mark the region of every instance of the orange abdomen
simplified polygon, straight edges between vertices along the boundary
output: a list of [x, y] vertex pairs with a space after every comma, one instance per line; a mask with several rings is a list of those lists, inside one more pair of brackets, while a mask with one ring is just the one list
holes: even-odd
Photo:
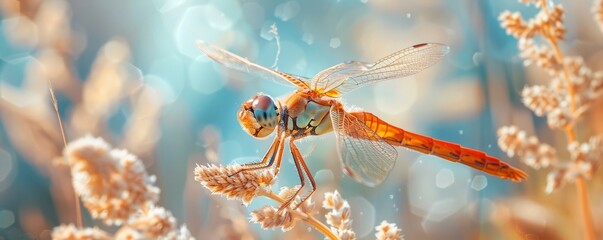
[[527, 174], [521, 170], [511, 166], [504, 162], [481, 151], [463, 147], [457, 144], [439, 140], [429, 137], [409, 132], [390, 124], [367, 112], [350, 112], [353, 115], [374, 131], [383, 139], [390, 144], [394, 146], [400, 146], [424, 153], [434, 155], [453, 162], [458, 162], [473, 168], [504, 179], [509, 179], [518, 182], [527, 177]]

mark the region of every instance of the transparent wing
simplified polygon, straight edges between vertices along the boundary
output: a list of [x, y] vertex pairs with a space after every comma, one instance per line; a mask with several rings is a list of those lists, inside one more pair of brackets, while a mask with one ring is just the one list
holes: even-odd
[[248, 73], [259, 78], [268, 79], [281, 84], [288, 85], [292, 84], [298, 87], [308, 88], [307, 82], [293, 75], [277, 71], [254, 63], [242, 57], [237, 55], [217, 46], [198, 40], [197, 43], [197, 47], [210, 58], [219, 63], [229, 68]]
[[332, 89], [337, 86], [341, 84], [342, 80], [362, 73], [368, 71], [372, 64], [363, 62], [355, 61], [341, 63], [329, 68], [322, 71], [312, 78], [310, 87], [315, 90], [321, 92], [325, 92], [325, 90]]
[[340, 108], [336, 107], [332, 107], [330, 111], [334, 131], [337, 137], [338, 149], [344, 172], [357, 181], [365, 184], [369, 186], [375, 186], [381, 183], [388, 175], [395, 163], [397, 156], [397, 152], [394, 147], [389, 144], [382, 139], [371, 129], [352, 115]]
[[338, 97], [355, 89], [370, 83], [413, 75], [433, 65], [449, 52], [449, 47], [443, 44], [431, 43], [423, 43], [401, 50], [379, 60], [373, 64], [360, 62], [352, 62], [339, 64], [322, 71], [310, 80], [310, 87], [315, 90], [328, 96], [334, 97]]

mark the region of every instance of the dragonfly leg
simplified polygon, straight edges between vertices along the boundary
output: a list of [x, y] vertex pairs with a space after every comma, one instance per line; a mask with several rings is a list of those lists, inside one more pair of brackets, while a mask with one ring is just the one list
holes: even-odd
[[292, 152], [294, 158], [296, 162], [300, 162], [312, 186], [312, 190], [307, 194], [306, 195], [301, 197], [301, 201], [294, 207], [296, 208], [300, 206], [311, 197], [316, 190], [317, 188], [316, 183], [306, 163], [296, 145], [292, 142], [291, 141], [290, 145]]
[[279, 151], [276, 158], [276, 162], [274, 172], [275, 177], [277, 175], [278, 175], [282, 161], [282, 159], [284, 148], [284, 140], [283, 140], [280, 142]]
[[[228, 176], [230, 177], [244, 171], [257, 170], [271, 167], [274, 162], [276, 155], [282, 156], [284, 142], [282, 137], [279, 133], [275, 139], [275, 140], [270, 147], [268, 151], [263, 158], [261, 162], [249, 163], [243, 164], [241, 169], [234, 173]], [[278, 163], [280, 166], [280, 159]]]
[[[301, 166], [301, 162], [303, 162], [303, 160], [299, 158], [296, 154], [296, 152], [297, 148], [295, 146], [293, 142], [294, 140], [295, 139], [291, 138], [290, 143], [290, 147], [294, 162], [300, 179], [300, 186], [295, 193], [291, 196], [280, 206], [278, 211], [280, 212], [284, 209], [288, 207], [296, 198], [304, 187], [305, 186], [305, 182], [304, 173]], [[300, 152], [298, 151], [297, 151], [298, 154]]]

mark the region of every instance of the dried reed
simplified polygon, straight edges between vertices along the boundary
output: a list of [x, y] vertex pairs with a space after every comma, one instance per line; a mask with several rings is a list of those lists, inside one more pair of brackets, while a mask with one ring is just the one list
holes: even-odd
[[[299, 206], [298, 210], [305, 214], [305, 216], [299, 215], [294, 211], [290, 211], [290, 208], [285, 209], [285, 211], [279, 212], [278, 209], [272, 206], [265, 206], [260, 209], [252, 211], [251, 216], [251, 222], [260, 223], [264, 229], [268, 229], [272, 228], [281, 227], [282, 231], [287, 231], [293, 228], [298, 219], [302, 219], [307, 216], [312, 216], [314, 208], [314, 202], [310, 199], [309, 199]], [[282, 199], [287, 199], [291, 198], [297, 189], [295, 188], [290, 189], [285, 187], [282, 187], [278, 195]], [[301, 199], [297, 197], [297, 202]]]
[[[192, 239], [191, 234], [185, 226], [178, 229], [175, 219], [169, 211], [156, 205], [158, 198], [159, 188], [154, 185], [155, 177], [148, 175], [141, 160], [124, 150], [114, 149], [102, 139], [86, 136], [68, 144], [64, 151], [64, 159], [71, 169], [74, 189], [94, 218], [102, 220], [105, 224], [121, 226], [114, 237], [118, 239]], [[89, 232], [99, 232], [88, 229], [77, 228], [63, 225], [53, 229], [53, 239], [72, 239], [81, 236], [86, 237]]]
[[498, 144], [502, 150], [506, 152], [509, 157], [517, 156], [521, 158], [525, 164], [534, 168], [537, 169], [549, 167], [557, 162], [557, 157], [555, 149], [549, 145], [544, 143], [540, 143], [537, 137], [533, 136], [528, 137], [526, 133], [515, 126], [500, 127], [497, 133], [499, 137]]
[[[257, 210], [252, 211], [250, 221], [261, 225], [265, 229], [280, 228], [284, 232], [292, 229], [299, 220], [307, 223], [330, 239], [355, 239], [356, 235], [351, 227], [351, 211], [348, 202], [342, 198], [338, 191], [325, 193], [325, 197], [322, 203], [323, 208], [330, 210], [325, 216], [327, 222], [331, 227], [326, 226], [315, 218], [314, 203], [311, 198], [296, 208], [294, 203], [282, 209], [271, 206], [265, 206]], [[252, 200], [259, 196], [267, 197], [281, 204], [285, 203], [289, 199], [297, 192], [298, 188], [289, 188], [283, 187], [277, 195], [270, 188], [277, 178], [271, 170], [261, 170], [239, 171], [243, 168], [239, 165], [225, 166], [218, 166], [211, 164], [206, 166], [197, 166], [194, 170], [195, 180], [210, 190], [212, 194], [222, 195], [229, 199], [239, 199], [246, 205]], [[379, 239], [402, 239], [401, 232], [394, 224], [390, 224], [384, 221], [381, 225], [376, 227], [377, 232], [375, 236]], [[300, 197], [296, 196], [295, 202], [301, 201]]]
[[224, 195], [229, 199], [241, 199], [245, 205], [248, 203], [273, 183], [275, 180], [274, 174], [268, 171], [246, 171], [240, 172], [236, 175], [232, 175], [241, 169], [241, 167], [237, 165], [222, 167], [217, 166], [212, 164], [207, 166], [197, 166], [194, 170], [195, 180], [199, 182], [214, 194]]
[[[258, 171], [242, 171], [235, 175], [231, 175], [241, 170], [241, 166], [235, 165], [226, 167], [213, 165], [203, 166], [198, 165], [194, 170], [195, 176], [195, 180], [210, 190], [212, 194], [216, 194], [223, 195], [230, 199], [240, 199], [246, 204], [258, 196], [264, 196], [276, 201], [281, 204], [287, 202], [282, 196], [286, 197], [290, 192], [288, 189], [282, 189], [279, 195], [271, 191], [269, 187], [277, 179], [271, 171], [264, 170]], [[281, 227], [282, 231], [290, 230], [298, 219], [306, 222], [330, 239], [340, 239], [331, 230], [311, 215], [303, 211], [304, 207], [295, 209], [290, 206], [279, 212], [276, 208], [268, 206], [252, 212], [252, 221], [259, 223], [265, 228], [272, 228]]]
[[[129, 62], [129, 49], [125, 42], [118, 40], [109, 41], [100, 51], [87, 81], [80, 81], [75, 71], [74, 60], [85, 46], [82, 36], [71, 31], [69, 2], [64, 0], [42, 1], [11, 1], [0, 1], [0, 6], [3, 16], [12, 18], [16, 24], [9, 25], [5, 32], [10, 43], [15, 45], [33, 49], [30, 53], [32, 61], [28, 62], [22, 87], [1, 84], [4, 96], [0, 100], [1, 116], [6, 123], [8, 136], [17, 149], [27, 158], [24, 158], [50, 177], [56, 207], [75, 205], [75, 211], [58, 211], [59, 218], [64, 220], [74, 215], [77, 226], [81, 228], [82, 224], [79, 202], [76, 195], [74, 199], [61, 197], [60, 192], [71, 191], [70, 176], [64, 173], [67, 169], [49, 164], [48, 160], [57, 158], [67, 141], [65, 131], [79, 135], [90, 132], [100, 134], [109, 115], [123, 97], [129, 95], [135, 98], [136, 104], [133, 108], [132, 123], [125, 128], [124, 145], [138, 154], [152, 148], [157, 139], [157, 123], [160, 98], [141, 94], [133, 90], [132, 80], [139, 77], [132, 74], [136, 71]], [[66, 116], [70, 121], [62, 122], [54, 95], [55, 91], [68, 98], [74, 106], [73, 116]], [[52, 107], [42, 102], [19, 103], [26, 95], [28, 100], [46, 100], [49, 92], [39, 80], [48, 81], [52, 103]], [[54, 121], [50, 121], [53, 106], [59, 120], [57, 128]], [[135, 122], [143, 113], [145, 121], [143, 125]], [[148, 87], [134, 86], [146, 91]], [[154, 104], [148, 104], [151, 98]], [[101, 93], [99, 97], [93, 93]]]
[[170, 212], [161, 207], [153, 207], [151, 209], [135, 215], [125, 226], [119, 229], [115, 236], [116, 239], [153, 239], [157, 238], [174, 239], [193, 239], [188, 229], [184, 225], [178, 229], [175, 219]]
[[[548, 86], [535, 86], [527, 87], [522, 91], [523, 103], [538, 116], [546, 115], [548, 124], [551, 129], [560, 129], [564, 131], [568, 139], [568, 150], [573, 158], [568, 162], [559, 163], [551, 160], [556, 159], [555, 152], [551, 147], [545, 144], [540, 144], [535, 137], [526, 138], [526, 134], [515, 127], [504, 127], [499, 130], [499, 146], [511, 156], [517, 155], [527, 164], [537, 169], [551, 165], [555, 168], [548, 176], [546, 191], [550, 193], [567, 182], [575, 182], [578, 189], [578, 195], [584, 226], [585, 236], [589, 239], [595, 239], [595, 232], [592, 219], [585, 180], [591, 177], [595, 172], [598, 160], [603, 156], [601, 152], [598, 137], [593, 138], [587, 143], [578, 143], [576, 137], [574, 128], [577, 122], [588, 108], [590, 103], [601, 94], [603, 86], [603, 73], [593, 71], [587, 67], [581, 57], [566, 57], [560, 49], [559, 42], [564, 38], [566, 30], [563, 24], [564, 8], [560, 5], [551, 5], [545, 0], [523, 0], [519, 2], [536, 6], [539, 10], [535, 17], [527, 21], [523, 19], [519, 13], [504, 12], [498, 17], [507, 33], [519, 39], [519, 47], [526, 66], [534, 63], [548, 73], [552, 79]], [[600, 3], [596, 3], [594, 12], [599, 13]], [[539, 40], [549, 43], [547, 45], [541, 44]]]
[[[68, 2], [58, 0], [56, 1], [0, 1], [0, 9], [5, 17], [10, 17], [15, 20], [16, 24], [10, 24], [4, 33], [11, 44], [39, 50], [37, 58], [41, 64], [37, 66], [30, 66], [27, 75], [36, 82], [40, 79], [47, 79], [53, 105], [59, 119], [60, 130], [65, 147], [66, 141], [63, 126], [54, 94], [52, 83], [56, 81], [61, 89], [66, 90], [79, 85], [72, 73], [71, 62], [77, 46], [71, 33], [69, 7]], [[75, 205], [76, 223], [78, 227], [82, 227], [81, 212], [79, 203], [76, 196], [73, 201]], [[61, 177], [56, 177], [50, 174], [50, 178], [54, 178], [52, 182], [60, 187], [65, 180]], [[45, 155], [49, 150], [43, 151], [32, 151], [31, 155]], [[73, 97], [72, 91], [65, 91], [66, 95]], [[35, 86], [31, 85], [25, 90], [32, 90]], [[49, 165], [44, 159], [43, 164]], [[37, 94], [34, 90], [31, 94]], [[27, 129], [32, 127], [28, 124]], [[59, 202], [60, 198], [54, 200]], [[26, 141], [28, 146], [31, 143]], [[37, 86], [41, 86], [38, 82]]]
[[343, 240], [356, 239], [356, 234], [351, 228], [351, 212], [350, 207], [347, 201], [343, 199], [337, 190], [333, 192], [326, 192], [323, 202], [323, 208], [330, 210], [330, 212], [326, 214], [327, 223], [332, 226], [332, 230]]
[[[53, 107], [57, 117], [57, 120], [59, 124], [60, 131], [63, 142], [63, 147], [66, 148], [67, 146], [67, 139], [65, 135], [65, 131], [63, 125], [63, 123], [54, 91], [53, 87], [52, 82], [49, 78], [48, 80], [48, 87]], [[76, 191], [74, 186], [74, 194], [76, 214], [76, 223], [78, 228], [83, 228], [83, 225], [80, 202]]]
[[393, 223], [389, 223], [386, 221], [382, 221], [381, 224], [376, 227], [375, 228], [376, 231], [375, 236], [377, 240], [403, 240], [403, 236], [401, 234], [401, 229], [400, 229]]
[[131, 215], [156, 203], [160, 190], [154, 185], [155, 177], [147, 175], [142, 162], [135, 156], [124, 150], [112, 149], [103, 139], [86, 136], [82, 138], [72, 142], [66, 147], [64, 153], [67, 163], [71, 168], [73, 179], [73, 185], [77, 193], [86, 207], [91, 213], [93, 217], [103, 220], [107, 225], [120, 225], [128, 220]]

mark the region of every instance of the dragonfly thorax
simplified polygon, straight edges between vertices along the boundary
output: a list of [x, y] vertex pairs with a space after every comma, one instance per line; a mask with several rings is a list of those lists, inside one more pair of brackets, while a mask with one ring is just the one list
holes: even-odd
[[269, 134], [273, 132], [277, 125], [279, 120], [279, 114], [277, 105], [273, 98], [262, 93], [259, 93], [246, 102], [242, 104], [241, 109], [238, 114], [238, 119], [241, 126], [246, 132], [254, 137], [261, 138], [268, 136]]

